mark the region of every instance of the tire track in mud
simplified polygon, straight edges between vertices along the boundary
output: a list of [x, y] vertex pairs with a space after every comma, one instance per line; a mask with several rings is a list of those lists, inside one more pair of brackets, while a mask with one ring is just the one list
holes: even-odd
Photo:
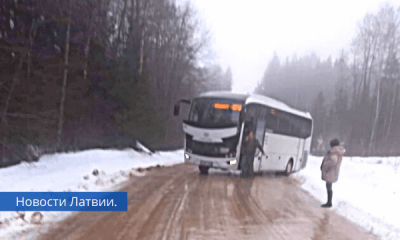
[[[132, 216], [125, 225], [123, 230], [118, 234], [117, 240], [123, 239], [125, 235], [129, 232], [131, 232], [133, 228], [144, 229], [148, 226], [154, 226], [159, 219], [162, 215], [164, 210], [165, 210], [168, 203], [164, 200], [167, 199], [163, 197], [164, 194], [168, 194], [173, 183], [174, 179], [173, 179], [164, 183], [161, 187], [157, 188], [155, 192], [149, 197], [145, 204], [137, 206], [139, 210], [134, 214], [138, 216], [134, 218]], [[128, 234], [135, 238], [145, 239], [146, 235], [144, 235], [142, 230], [137, 232], [137, 237], [133, 233]], [[152, 211], [148, 213], [148, 209], [152, 209]]]
[[231, 211], [231, 207], [227, 199], [230, 197], [227, 186], [225, 188], [226, 176], [222, 176], [210, 174], [209, 176], [194, 175], [191, 177], [198, 180], [194, 190], [191, 192], [186, 210], [183, 214], [185, 218], [193, 220], [185, 222], [186, 233], [185, 235], [186, 239], [235, 239], [234, 235], [229, 231], [235, 223], [234, 218], [230, 213]]
[[[274, 183], [276, 179], [275, 175], [269, 175], [266, 177], [260, 177], [253, 179], [253, 190], [247, 195], [244, 191], [239, 195], [247, 196], [246, 202], [253, 213], [252, 215], [258, 221], [258, 229], [256, 228], [250, 232], [250, 237], [256, 239], [288, 239], [290, 234], [285, 227], [282, 228], [280, 224], [275, 224], [276, 222], [283, 221], [285, 211], [284, 207], [287, 203], [288, 200], [285, 196], [285, 187]], [[270, 189], [267, 198], [260, 197], [264, 188]], [[279, 195], [275, 194], [276, 189], [280, 189], [279, 192], [284, 194]], [[265, 183], [272, 186], [264, 186]]]
[[198, 174], [197, 166], [182, 164], [176, 166], [153, 170], [143, 177], [135, 177], [122, 191], [128, 191], [128, 212], [101, 212], [76, 214], [65, 220], [39, 238], [40, 240], [55, 239], [87, 240], [93, 239], [140, 240], [154, 239], [158, 240], [177, 239], [181, 240], [214, 239], [218, 240], [227, 239], [300, 240], [322, 240], [326, 239], [337, 240], [348, 239], [361, 240], [377, 240], [372, 236], [342, 217], [336, 215], [333, 211], [321, 209], [318, 202], [300, 188], [294, 179], [279, 176], [272, 174], [257, 176], [249, 179], [218, 172], [204, 176]]
[[[180, 195], [177, 202], [173, 209], [171, 216], [168, 220], [167, 224], [163, 232], [162, 237], [163, 235], [162, 240], [171, 239], [177, 239], [176, 235], [177, 236], [180, 236], [183, 230], [184, 233], [184, 228], [182, 227], [178, 235], [176, 229], [179, 228], [178, 222], [179, 223], [183, 221], [180, 221], [182, 216], [181, 215], [183, 208], [184, 208], [188, 193], [188, 186], [186, 182], [184, 185], [184, 192], [181, 197]], [[174, 225], [174, 227], [171, 226]]]
[[[180, 223], [182, 223], [182, 215], [181, 213], [185, 207], [186, 202], [189, 190], [194, 188], [189, 188], [189, 184], [186, 180], [182, 180], [184, 172], [181, 172], [175, 176], [165, 184], [164, 189], [155, 189], [153, 194], [155, 199], [154, 201], [147, 200], [141, 209], [145, 214], [139, 213], [136, 217], [132, 217], [132, 219], [143, 218], [142, 223], [134, 226], [129, 226], [128, 229], [130, 233], [129, 235], [135, 239], [178, 239], [184, 229], [178, 231]], [[122, 233], [121, 235], [123, 238], [126, 234]], [[159, 224], [160, 221], [166, 224]]]
[[[128, 191], [128, 212], [84, 212], [76, 214], [68, 218], [61, 223], [58, 228], [52, 229], [38, 238], [40, 239], [126, 239], [129, 235], [128, 239], [136, 239], [139, 232], [145, 221], [149, 219], [150, 215], [149, 211], [157, 206], [159, 210], [165, 210], [167, 205], [162, 205], [166, 202], [160, 202], [163, 198], [174, 186], [174, 181], [179, 181], [183, 172], [174, 170], [170, 168], [165, 168], [161, 169], [157, 169], [147, 174], [153, 177], [136, 177], [125, 187], [119, 191]], [[157, 220], [153, 223], [157, 225]], [[131, 231], [133, 229], [138, 231]]]

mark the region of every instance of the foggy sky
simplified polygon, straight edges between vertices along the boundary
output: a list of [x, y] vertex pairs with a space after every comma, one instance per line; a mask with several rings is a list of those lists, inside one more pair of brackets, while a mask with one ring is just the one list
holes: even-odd
[[212, 33], [212, 46], [216, 54], [216, 60], [224, 68], [231, 67], [233, 75], [233, 91], [251, 92], [262, 77], [268, 63], [276, 52], [282, 63], [287, 57], [291, 58], [295, 55], [302, 56], [314, 52], [324, 60], [331, 55], [334, 60], [343, 49], [348, 51], [352, 40], [356, 34], [358, 24], [368, 12], [375, 13], [386, 3], [390, 3], [395, 6], [399, 6], [399, 1], [391, 0], [387, 1], [381, 0], [305, 0], [301, 1], [295, 0], [268, 1], [260, 0], [249, 0], [245, 1], [235, 0], [190, 0], [198, 10], [199, 17], [203, 19], [203, 23]]

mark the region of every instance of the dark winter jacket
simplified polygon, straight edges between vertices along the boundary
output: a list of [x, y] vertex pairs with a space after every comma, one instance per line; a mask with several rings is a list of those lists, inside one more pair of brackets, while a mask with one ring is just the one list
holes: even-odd
[[322, 176], [322, 180], [327, 181], [325, 182], [333, 183], [337, 181], [338, 179], [342, 158], [346, 150], [341, 146], [336, 146], [327, 151], [325, 155], [321, 166]]
[[245, 140], [242, 145], [241, 153], [242, 153], [246, 155], [254, 155], [255, 153], [256, 148], [258, 147], [260, 151], [264, 154], [262, 147], [259, 142], [256, 138], [251, 139], [253, 140]]

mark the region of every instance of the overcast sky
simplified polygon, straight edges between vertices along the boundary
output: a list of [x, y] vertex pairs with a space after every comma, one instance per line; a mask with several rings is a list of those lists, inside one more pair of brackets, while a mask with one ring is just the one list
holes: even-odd
[[216, 61], [225, 69], [230, 65], [233, 75], [233, 91], [251, 92], [261, 79], [268, 63], [276, 52], [281, 61], [292, 57], [295, 53], [298, 57], [314, 52], [324, 60], [330, 55], [334, 60], [340, 53], [341, 49], [348, 50], [349, 46], [357, 31], [357, 26], [368, 12], [375, 13], [386, 3], [399, 7], [400, 0], [191, 0], [198, 12], [199, 17], [203, 20], [204, 24], [212, 33], [212, 46], [216, 54]]

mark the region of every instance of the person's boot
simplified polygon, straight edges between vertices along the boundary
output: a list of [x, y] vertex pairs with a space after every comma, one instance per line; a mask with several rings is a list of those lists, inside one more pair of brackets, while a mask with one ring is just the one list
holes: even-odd
[[327, 191], [328, 195], [328, 200], [326, 204], [321, 205], [321, 207], [325, 208], [329, 208], [332, 207], [332, 199], [333, 191], [329, 191], [329, 190]]

